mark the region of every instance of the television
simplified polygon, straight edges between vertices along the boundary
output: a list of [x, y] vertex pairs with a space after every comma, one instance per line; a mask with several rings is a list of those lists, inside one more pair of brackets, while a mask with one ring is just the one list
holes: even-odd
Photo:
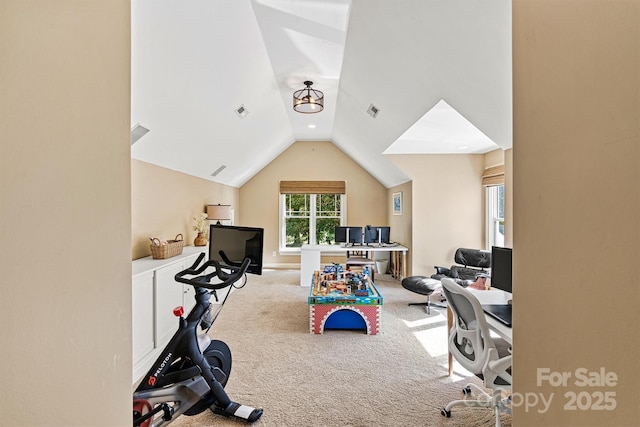
[[338, 243], [361, 244], [363, 243], [362, 227], [348, 226], [335, 226], [335, 242]]
[[250, 263], [247, 273], [262, 275], [263, 257], [264, 233], [264, 228], [236, 226], [218, 225], [210, 225], [209, 242], [209, 259], [231, 266], [240, 266], [245, 258], [250, 258]]
[[491, 252], [491, 261], [490, 265], [491, 271], [491, 287], [494, 288], [500, 289], [506, 292], [512, 293], [512, 249], [503, 247], [493, 246]]
[[376, 226], [366, 225], [364, 228], [364, 244], [390, 244], [390, 226]]

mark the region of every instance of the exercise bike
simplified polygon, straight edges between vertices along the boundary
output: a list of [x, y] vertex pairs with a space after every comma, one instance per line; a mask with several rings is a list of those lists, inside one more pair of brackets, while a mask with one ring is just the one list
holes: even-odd
[[[174, 313], [179, 319], [179, 328], [142, 380], [140, 384], [133, 393], [133, 427], [155, 427], [166, 426], [182, 414], [189, 416], [198, 414], [208, 409], [217, 414], [253, 422], [261, 417], [263, 410], [239, 404], [230, 399], [224, 389], [230, 374], [232, 361], [230, 349], [224, 342], [212, 339], [205, 333], [198, 336], [197, 331], [198, 324], [207, 332], [216, 318], [212, 316], [210, 299], [212, 294], [218, 302], [216, 291], [233, 286], [239, 288], [246, 284], [246, 272], [251, 260], [247, 259], [239, 266], [222, 265], [214, 260], [206, 261], [200, 266], [205, 254], [201, 253], [193, 265], [175, 275], [175, 281], [195, 286], [196, 304], [185, 319], [183, 307], [174, 308]], [[220, 305], [221, 309], [230, 293], [230, 289]], [[239, 286], [235, 285], [244, 277], [244, 282]], [[211, 267], [214, 271], [206, 274]]]

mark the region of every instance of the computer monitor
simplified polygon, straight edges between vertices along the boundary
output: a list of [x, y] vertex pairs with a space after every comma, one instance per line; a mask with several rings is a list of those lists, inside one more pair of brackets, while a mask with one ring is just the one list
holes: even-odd
[[390, 243], [390, 226], [374, 226], [368, 225], [364, 227], [364, 243], [369, 245], [374, 244], [386, 244]]
[[335, 242], [339, 243], [362, 244], [363, 240], [362, 227], [348, 226], [336, 226], [335, 229]]
[[220, 263], [232, 266], [240, 266], [245, 258], [249, 258], [251, 262], [246, 273], [261, 275], [263, 266], [263, 252], [264, 232], [264, 228], [218, 225], [210, 225], [209, 259], [219, 261]]
[[512, 293], [512, 249], [509, 248], [493, 246], [491, 252], [491, 287], [494, 288], [500, 289], [507, 292]]

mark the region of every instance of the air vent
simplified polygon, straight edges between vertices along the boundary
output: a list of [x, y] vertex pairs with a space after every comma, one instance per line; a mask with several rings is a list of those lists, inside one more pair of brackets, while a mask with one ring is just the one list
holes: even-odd
[[213, 177], [215, 177], [216, 176], [223, 171], [226, 167], [226, 165], [223, 165], [220, 167], [210, 175]]
[[132, 145], [145, 135], [150, 130], [142, 126], [138, 123], [131, 129], [130, 144]]
[[371, 103], [367, 111], [367, 112], [371, 117], [376, 118], [380, 110], [374, 105], [372, 104]]
[[247, 116], [249, 112], [248, 111], [245, 107], [246, 106], [242, 105], [235, 110], [236, 113], [241, 119]]

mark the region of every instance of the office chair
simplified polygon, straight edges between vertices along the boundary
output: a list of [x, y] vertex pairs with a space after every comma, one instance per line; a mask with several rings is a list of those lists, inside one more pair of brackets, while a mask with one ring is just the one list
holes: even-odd
[[500, 412], [511, 413], [510, 398], [502, 399], [502, 390], [511, 390], [512, 379], [511, 374], [512, 355], [509, 343], [499, 338], [491, 338], [485, 315], [478, 299], [469, 291], [458, 284], [452, 278], [442, 278], [443, 291], [453, 313], [454, 322], [449, 334], [448, 345], [449, 350], [460, 365], [481, 379], [486, 387], [492, 390], [491, 395], [474, 384], [470, 383], [462, 390], [465, 395], [470, 395], [472, 388], [481, 394], [477, 400], [456, 400], [449, 403], [440, 411], [443, 416], [450, 417], [452, 407], [457, 406], [493, 408], [496, 419], [496, 427], [500, 427]]
[[369, 258], [368, 251], [356, 249], [347, 251], [346, 256], [347, 258], [345, 262], [347, 269], [352, 266], [356, 266], [361, 268], [368, 267], [370, 274], [371, 281], [374, 281], [374, 272], [376, 264], [374, 260]]

